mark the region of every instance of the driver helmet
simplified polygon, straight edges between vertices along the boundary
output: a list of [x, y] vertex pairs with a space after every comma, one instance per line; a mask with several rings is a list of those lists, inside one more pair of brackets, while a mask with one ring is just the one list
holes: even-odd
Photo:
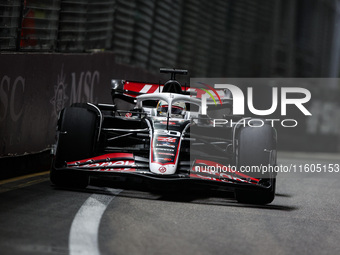
[[[184, 117], [186, 113], [186, 106], [184, 102], [176, 102], [172, 104], [172, 107], [171, 111], [172, 117], [183, 118], [185, 118]], [[162, 100], [160, 100], [157, 105], [157, 116], [159, 116], [166, 117], [167, 115], [168, 108], [168, 104], [166, 101]]]

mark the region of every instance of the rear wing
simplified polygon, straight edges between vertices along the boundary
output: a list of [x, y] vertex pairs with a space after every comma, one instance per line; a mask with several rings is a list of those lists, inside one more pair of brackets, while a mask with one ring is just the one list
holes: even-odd
[[[157, 83], [159, 84], [154, 83], [140, 82], [135, 81], [119, 80], [111, 80], [112, 97], [117, 96], [119, 97], [121, 95], [132, 98], [136, 98], [137, 96], [145, 94], [159, 93], [163, 92], [164, 84]], [[181, 86], [183, 92], [184, 91], [188, 91], [189, 87], [185, 86]]]
[[187, 70], [179, 69], [162, 68], [160, 68], [160, 69], [160, 73], [170, 73], [171, 75], [171, 80], [175, 80], [176, 76], [176, 74], [185, 75], [189, 74]]
[[[137, 96], [145, 94], [162, 93], [165, 84], [157, 83], [152, 83], [132, 81], [122, 80], [115, 80], [115, 79], [111, 81], [111, 91], [112, 99], [119, 98], [132, 102], [133, 102]], [[190, 86], [181, 86], [183, 92], [196, 98], [201, 99], [203, 94], [208, 93], [211, 97], [208, 98], [207, 101], [208, 104], [216, 104], [217, 101], [221, 104], [229, 103], [232, 99], [231, 94], [228, 90], [222, 89], [217, 89], [213, 91], [209, 89], [194, 88], [190, 88]]]

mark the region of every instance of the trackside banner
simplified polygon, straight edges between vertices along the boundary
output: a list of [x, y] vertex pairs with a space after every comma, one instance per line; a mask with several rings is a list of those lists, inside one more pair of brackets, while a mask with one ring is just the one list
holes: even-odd
[[38, 152], [50, 147], [54, 142], [56, 122], [60, 111], [65, 107], [77, 102], [108, 103], [112, 102], [110, 95], [111, 79], [132, 79], [158, 81], [155, 77], [142, 70], [116, 64], [112, 53], [81, 54], [32, 54], [28, 53], [16, 54], [0, 54], [0, 157], [10, 155], [21, 155], [27, 153]]

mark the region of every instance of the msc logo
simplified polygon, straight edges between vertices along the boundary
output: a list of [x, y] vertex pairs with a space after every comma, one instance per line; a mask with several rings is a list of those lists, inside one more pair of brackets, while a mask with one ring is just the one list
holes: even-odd
[[[296, 87], [281, 87], [281, 115], [284, 116], [287, 114], [287, 105], [291, 104], [296, 106], [303, 114], [307, 116], [313, 115], [307, 110], [303, 104], [307, 103], [311, 99], [311, 95], [310, 91], [304, 88]], [[241, 89], [234, 85], [228, 84], [215, 84], [215, 89], [227, 89], [231, 92], [233, 99], [233, 103], [232, 103], [234, 115], [245, 115], [245, 98], [243, 93]], [[260, 116], [264, 116], [269, 115], [275, 112], [277, 108], [278, 104], [278, 88], [273, 86], [272, 91], [272, 104], [270, 108], [265, 110], [260, 110], [255, 108], [253, 102], [253, 88], [248, 86], [247, 91], [247, 105], [250, 112], [256, 115]], [[212, 97], [211, 93], [206, 93], [201, 95], [202, 101], [202, 114], [206, 114], [207, 102], [207, 98]], [[288, 94], [293, 94], [301, 94], [305, 97], [299, 98], [288, 98]], [[221, 105], [223, 103], [220, 101]]]

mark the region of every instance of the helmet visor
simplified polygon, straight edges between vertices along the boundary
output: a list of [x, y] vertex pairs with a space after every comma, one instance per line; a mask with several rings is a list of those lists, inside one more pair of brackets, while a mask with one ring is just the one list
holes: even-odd
[[183, 110], [183, 108], [181, 107], [176, 106], [172, 106], [172, 110], [171, 113], [174, 114], [178, 114], [176, 115], [182, 114]]

